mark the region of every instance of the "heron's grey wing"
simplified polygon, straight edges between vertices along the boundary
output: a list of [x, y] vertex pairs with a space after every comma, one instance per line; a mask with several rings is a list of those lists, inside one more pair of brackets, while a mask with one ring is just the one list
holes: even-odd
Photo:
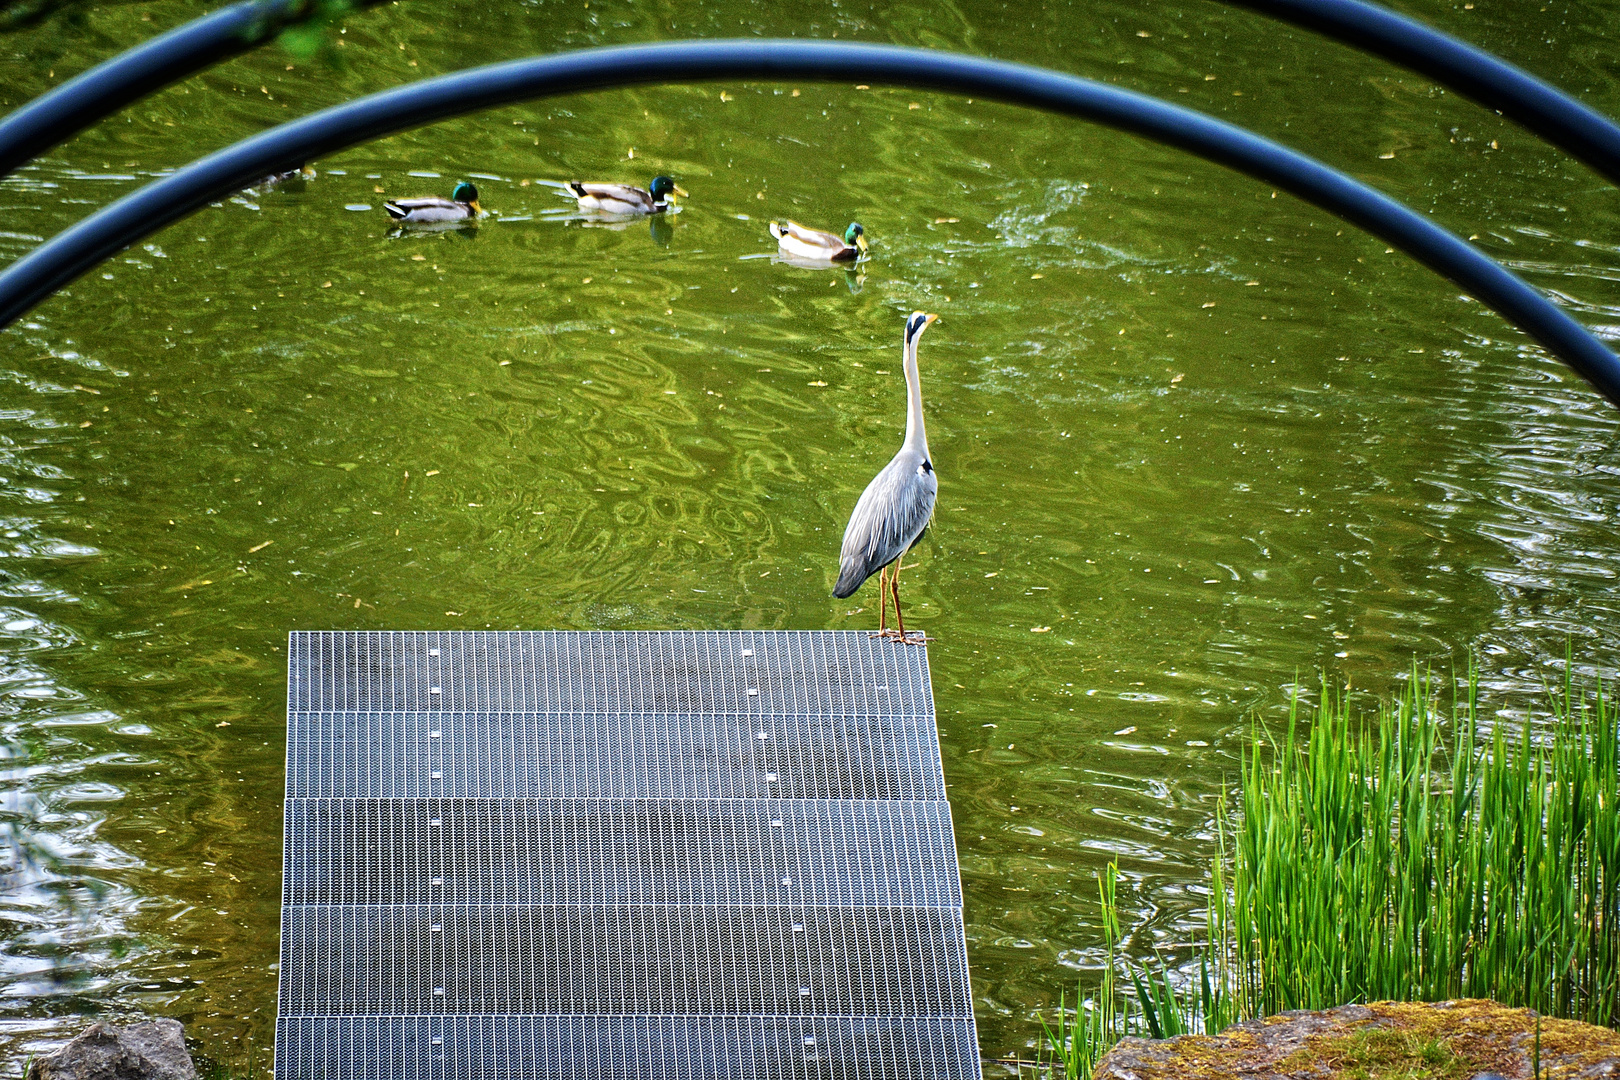
[[904, 553], [916, 541], [931, 519], [937, 494], [937, 478], [930, 463], [920, 453], [904, 448], [869, 484], [855, 506], [843, 540], [840, 573], [833, 595], [842, 598], [852, 595], [865, 579]]

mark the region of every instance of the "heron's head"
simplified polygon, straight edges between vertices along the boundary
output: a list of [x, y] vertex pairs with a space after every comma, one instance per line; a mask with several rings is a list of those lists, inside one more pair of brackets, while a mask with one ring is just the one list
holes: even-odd
[[844, 235], [845, 244], [856, 248], [863, 254], [868, 251], [868, 243], [864, 235], [864, 228], [857, 222], [852, 222], [848, 227]]
[[663, 175], [653, 178], [649, 187], [649, 192], [655, 201], [662, 202], [671, 201], [671, 196], [688, 197], [688, 193], [676, 185], [671, 177]]
[[452, 201], [470, 206], [475, 211], [479, 210], [477, 189], [473, 184], [466, 182], [459, 182], [451, 194]]
[[905, 342], [907, 346], [913, 346], [924, 331], [940, 317], [936, 314], [931, 314], [918, 311], [908, 317], [905, 330]]

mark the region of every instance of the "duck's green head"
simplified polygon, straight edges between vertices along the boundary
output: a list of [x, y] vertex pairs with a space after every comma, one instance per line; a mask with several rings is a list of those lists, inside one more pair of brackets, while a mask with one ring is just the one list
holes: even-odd
[[848, 227], [844, 235], [844, 241], [847, 246], [855, 247], [863, 254], [868, 251], [868, 243], [864, 235], [864, 228], [857, 222], [852, 222]]
[[480, 209], [478, 203], [478, 192], [475, 186], [468, 182], [459, 182], [451, 194], [452, 201], [467, 205], [476, 211]]
[[688, 193], [676, 185], [671, 177], [664, 174], [653, 178], [649, 187], [649, 192], [656, 202], [667, 202], [672, 201], [672, 196], [687, 197]]

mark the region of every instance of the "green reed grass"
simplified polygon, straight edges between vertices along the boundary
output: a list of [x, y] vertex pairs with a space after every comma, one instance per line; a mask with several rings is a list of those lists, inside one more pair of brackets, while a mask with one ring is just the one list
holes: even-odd
[[[1166, 960], [1126, 971], [1131, 993], [1122, 995], [1118, 987], [1119, 946], [1120, 940], [1117, 899], [1117, 866], [1111, 863], [1099, 876], [1100, 907], [1106, 951], [1101, 984], [1094, 996], [1084, 996], [1084, 976], [1077, 987], [1076, 1007], [1071, 1017], [1066, 1007], [1066, 996], [1061, 999], [1054, 1026], [1041, 1021], [1044, 1039], [1035, 1061], [1018, 1064], [1032, 1066], [1037, 1074], [1072, 1080], [1087, 1080], [1101, 1056], [1126, 1034], [1157, 1039], [1190, 1033], [1216, 1034], [1235, 1020], [1228, 972], [1214, 961], [1217, 951], [1205, 948], [1198, 957], [1196, 979], [1189, 985], [1179, 987]], [[1220, 904], [1210, 908], [1209, 940], [1220, 941]]]
[[1232, 888], [1214, 895], [1226, 905], [1227, 938], [1238, 1010], [1247, 1016], [1373, 1000], [1433, 1000], [1478, 996], [1610, 1027], [1620, 1018], [1620, 823], [1616, 712], [1604, 695], [1578, 696], [1569, 684], [1549, 696], [1552, 715], [1544, 737], [1526, 723], [1515, 738], [1498, 724], [1485, 747], [1478, 742], [1477, 682], [1473, 675], [1446, 710], [1428, 679], [1415, 673], [1402, 697], [1381, 705], [1366, 731], [1344, 696], [1323, 692], [1307, 734], [1300, 734], [1296, 709], [1279, 744], [1257, 737], [1241, 772], [1241, 816], [1232, 831]]
[[1415, 671], [1403, 694], [1362, 718], [1345, 696], [1324, 692], [1304, 733], [1297, 696], [1280, 740], [1258, 725], [1241, 770], [1235, 821], [1221, 814], [1205, 940], [1175, 975], [1163, 960], [1128, 971], [1124, 993], [1114, 972], [1120, 938], [1113, 866], [1100, 877], [1108, 966], [1098, 993], [1048, 1028], [1039, 1068], [1052, 1076], [1085, 1077], [1105, 1049], [1127, 1033], [1163, 1037], [1189, 1031], [1216, 1032], [1238, 1019], [1365, 1001], [1480, 997], [1610, 1027], [1620, 1024], [1620, 714], [1601, 692], [1578, 694], [1569, 682], [1549, 694], [1549, 721], [1509, 735], [1502, 724], [1480, 742], [1477, 679], [1471, 671], [1464, 687], [1446, 704], [1430, 679]]
[[[1119, 942], [1119, 928], [1116, 899], [1117, 867], [1112, 863], [1098, 878], [1106, 954], [1099, 991], [1089, 999], [1082, 997], [1083, 984], [1077, 987], [1076, 1007], [1071, 1017], [1061, 997], [1054, 1027], [1041, 1020], [1044, 1041], [1033, 1064], [1036, 1070], [1064, 1080], [1089, 1080], [1096, 1062], [1105, 1051], [1131, 1030], [1128, 1002], [1122, 1003], [1116, 987], [1116, 949]], [[1123, 1003], [1127, 1012], [1122, 1014], [1120, 1008]]]

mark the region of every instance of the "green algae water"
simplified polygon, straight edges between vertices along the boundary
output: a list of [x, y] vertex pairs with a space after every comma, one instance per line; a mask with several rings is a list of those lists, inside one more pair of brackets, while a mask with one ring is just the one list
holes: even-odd
[[[984, 1058], [1029, 1051], [1039, 1012], [1102, 958], [1094, 875], [1117, 858], [1131, 951], [1175, 950], [1200, 930], [1215, 811], [1254, 713], [1282, 710], [1296, 677], [1385, 692], [1414, 659], [1446, 669], [1474, 649], [1492, 716], [1519, 722], [1560, 671], [1567, 641], [1589, 674], [1610, 675], [1620, 630], [1613, 522], [1620, 490], [1617, 412], [1501, 319], [1380, 242], [1244, 177], [1118, 133], [1004, 106], [879, 86], [720, 84], [604, 92], [506, 108], [401, 135], [315, 162], [316, 178], [234, 196], [158, 233], [68, 288], [0, 338], [0, 701], [5, 821], [40, 847], [0, 893], [0, 1052], [11, 1069], [94, 1014], [172, 1014], [224, 1062], [267, 1061], [275, 1011], [286, 639], [289, 629], [855, 628], [876, 625], [875, 583], [842, 603], [830, 597], [846, 515], [903, 432], [902, 318], [917, 308], [942, 315], [920, 347], [928, 432], [941, 483], [937, 517], [903, 579], [909, 625], [926, 629], [966, 893], [970, 955]], [[793, 36], [924, 45], [1040, 64], [1142, 90], [1256, 129], [1359, 176], [1479, 243], [1611, 340], [1620, 336], [1620, 202], [1611, 186], [1487, 111], [1375, 59], [1217, 3], [741, 3], [534, 2], [502, 5], [405, 1], [352, 17], [323, 60], [272, 46], [140, 102], [0, 183], [0, 258], [11, 260], [97, 207], [210, 150], [346, 98], [466, 66], [570, 48], [702, 36]], [[1523, 64], [1612, 115], [1620, 112], [1616, 35], [1604, 4], [1422, 1], [1403, 9]], [[0, 98], [10, 107], [206, 7], [160, 0], [104, 5], [0, 37]], [[570, 218], [554, 184], [571, 179], [645, 182], [661, 171], [692, 193], [670, 220], [602, 228]], [[873, 252], [859, 272], [803, 270], [772, 260], [771, 217], [832, 229], [862, 221]], [[381, 204], [473, 179], [489, 213], [475, 228], [393, 234]]]

